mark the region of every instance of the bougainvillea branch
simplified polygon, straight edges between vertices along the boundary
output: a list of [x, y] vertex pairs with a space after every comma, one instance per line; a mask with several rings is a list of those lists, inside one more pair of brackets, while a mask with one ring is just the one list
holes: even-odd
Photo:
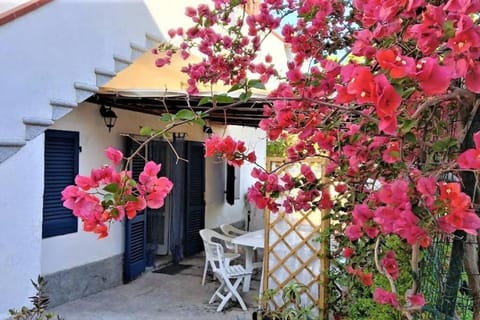
[[[472, 199], [461, 191], [459, 170], [477, 170], [477, 149], [462, 150], [463, 141], [478, 107], [475, 102], [480, 91], [480, 37], [479, 18], [480, 0], [458, 1], [389, 1], [367, 0], [344, 1], [308, 0], [271, 0], [259, 2], [257, 11], [245, 16], [246, 0], [214, 0], [212, 6], [203, 5], [185, 10], [193, 23], [192, 28], [172, 30], [169, 35], [181, 38], [181, 49], [188, 57], [188, 51], [196, 47], [203, 55], [203, 60], [184, 69], [189, 77], [189, 92], [196, 92], [196, 83], [213, 84], [219, 82], [249, 91], [252, 79], [259, 79], [263, 84], [276, 77], [278, 84], [265, 101], [264, 118], [259, 124], [271, 141], [295, 135], [294, 143], [288, 148], [285, 162], [290, 163], [321, 155], [327, 159], [325, 179], [320, 182], [315, 179], [310, 168], [304, 164], [298, 177], [257, 168], [251, 174], [259, 180], [249, 191], [248, 198], [260, 208], [267, 208], [273, 212], [306, 211], [317, 208], [329, 210], [330, 217], [339, 221], [331, 231], [345, 248], [364, 248], [347, 257], [349, 274], [357, 275], [366, 284], [367, 275], [374, 271], [386, 278], [389, 289], [376, 282], [372, 298], [379, 303], [391, 305], [409, 319], [425, 303], [418, 286], [418, 265], [421, 260], [421, 251], [431, 246], [434, 236], [462, 230], [475, 235], [480, 225], [480, 219], [473, 209]], [[231, 163], [239, 165], [253, 157], [252, 152], [245, 150], [242, 142], [228, 137], [215, 137], [207, 141], [207, 156], [221, 154]], [[267, 35], [280, 32], [292, 58], [284, 65], [272, 60], [263, 44]], [[413, 275], [409, 290], [399, 289], [397, 270], [400, 248], [390, 249], [387, 244], [394, 239], [400, 240], [410, 258], [401, 268], [409, 268]], [[295, 20], [281, 21], [293, 13], [297, 16]], [[294, 187], [300, 190], [300, 195], [291, 193]], [[441, 181], [451, 175], [455, 181]], [[260, 49], [264, 60], [259, 58]]]

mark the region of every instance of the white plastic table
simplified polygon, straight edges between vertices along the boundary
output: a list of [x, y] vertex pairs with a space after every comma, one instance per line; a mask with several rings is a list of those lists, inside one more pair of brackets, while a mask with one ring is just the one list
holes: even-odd
[[[251, 272], [253, 268], [253, 259], [254, 253], [253, 255], [254, 248], [264, 248], [264, 237], [265, 229], [255, 231], [246, 233], [246, 234], [236, 237], [231, 240], [232, 243], [245, 247], [245, 268], [247, 271]], [[250, 288], [251, 276], [245, 277], [243, 288], [243, 292], [247, 292]], [[262, 269], [262, 275], [263, 273], [263, 267]], [[263, 290], [260, 288], [260, 292]]]

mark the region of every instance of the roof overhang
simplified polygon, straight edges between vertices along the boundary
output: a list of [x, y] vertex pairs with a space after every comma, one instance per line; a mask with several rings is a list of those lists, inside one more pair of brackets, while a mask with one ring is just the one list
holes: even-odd
[[[200, 94], [192, 95], [187, 95], [187, 75], [180, 70], [189, 63], [198, 63], [201, 59], [192, 55], [186, 62], [178, 54], [174, 54], [171, 59], [171, 63], [160, 68], [155, 66], [155, 61], [159, 56], [149, 51], [138, 58], [129, 66], [120, 72], [109, 81], [99, 88], [98, 93], [91, 97], [87, 101], [94, 103], [132, 111], [155, 115], [161, 115], [165, 113], [175, 113], [182, 109], [192, 109], [196, 111], [206, 111], [212, 107], [210, 103], [198, 105], [201, 99], [214, 93], [226, 93], [230, 87], [219, 85], [211, 87], [199, 86]], [[257, 127], [259, 122], [263, 117], [263, 106], [267, 101], [267, 92], [257, 90], [247, 102], [237, 102], [231, 107], [221, 106], [208, 114], [206, 119], [213, 123], [230, 124]]]

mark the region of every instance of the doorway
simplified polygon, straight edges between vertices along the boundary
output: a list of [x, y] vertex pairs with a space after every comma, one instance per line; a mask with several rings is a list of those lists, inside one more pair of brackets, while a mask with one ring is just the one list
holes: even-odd
[[[160, 140], [150, 141], [133, 159], [131, 167], [133, 178], [137, 179], [147, 161], [154, 161], [161, 164], [161, 169], [159, 175], [168, 177], [174, 184], [173, 190], [165, 200], [165, 205], [158, 209], [146, 209], [131, 220], [126, 220], [124, 281], [128, 282], [134, 279], [143, 272], [147, 266], [154, 266], [155, 258], [159, 255], [171, 255], [173, 262], [178, 262], [185, 255], [191, 255], [203, 250], [203, 244], [198, 231], [204, 227], [205, 203], [204, 204], [205, 172], [204, 149], [202, 142], [187, 141], [180, 139], [174, 139], [173, 143]], [[126, 142], [126, 154], [132, 154], [142, 142], [128, 135]], [[188, 162], [178, 161], [177, 156], [188, 160]], [[171, 144], [175, 149], [176, 154], [172, 151]]]

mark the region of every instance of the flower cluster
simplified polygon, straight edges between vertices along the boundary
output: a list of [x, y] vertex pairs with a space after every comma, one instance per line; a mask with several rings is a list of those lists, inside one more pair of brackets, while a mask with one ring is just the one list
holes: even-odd
[[75, 185], [69, 185], [62, 192], [62, 200], [65, 207], [72, 210], [74, 215], [82, 219], [84, 231], [97, 233], [100, 239], [108, 236], [108, 223], [115, 221], [121, 221], [125, 216], [129, 219], [133, 219], [137, 213], [147, 207], [154, 208], [159, 208], [163, 206], [165, 198], [171, 190], [173, 186], [172, 182], [164, 177], [156, 177], [160, 170], [160, 166], [151, 161], [146, 163], [145, 167], [140, 175], [138, 183], [133, 180], [129, 171], [116, 171], [115, 167], [119, 165], [123, 158], [121, 151], [109, 147], [106, 151], [106, 157], [111, 161], [111, 165], [105, 165], [100, 168], [92, 170], [90, 176], [77, 175], [75, 179]]
[[205, 140], [205, 149], [206, 147], [205, 156], [208, 157], [214, 156], [216, 155], [224, 157], [230, 165], [237, 166], [241, 166], [245, 160], [254, 164], [256, 160], [256, 156], [253, 151], [245, 155], [247, 149], [243, 141], [234, 141], [231, 136], [227, 136], [223, 139], [217, 135], [213, 135], [213, 136]]

